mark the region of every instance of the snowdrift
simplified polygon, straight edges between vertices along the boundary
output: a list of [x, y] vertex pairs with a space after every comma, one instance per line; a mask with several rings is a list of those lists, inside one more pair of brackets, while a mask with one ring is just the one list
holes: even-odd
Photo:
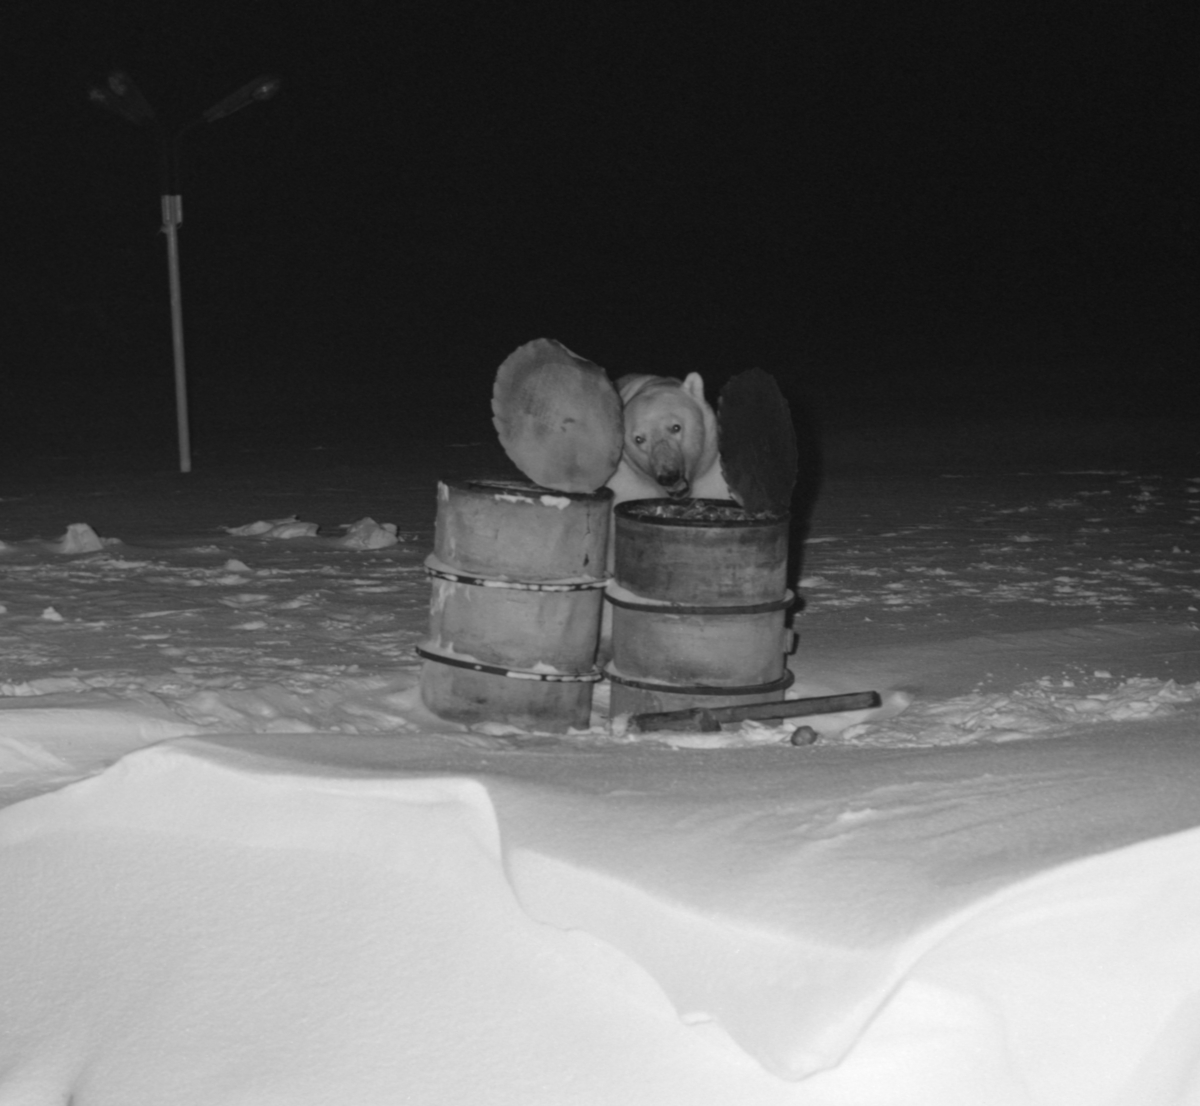
[[301, 734], [183, 738], [134, 752], [100, 775], [0, 810], [0, 1101], [95, 1104], [370, 1103], [843, 1103], [855, 1106], [1186, 1103], [1200, 1100], [1200, 752], [1187, 728], [1146, 723], [1136, 742], [1115, 729], [1079, 739], [951, 749], [672, 752], [664, 749], [484, 751], [435, 737], [403, 739]]

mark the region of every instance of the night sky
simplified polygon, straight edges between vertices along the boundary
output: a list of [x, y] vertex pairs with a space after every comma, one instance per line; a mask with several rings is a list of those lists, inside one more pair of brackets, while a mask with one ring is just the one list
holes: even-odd
[[183, 140], [183, 294], [194, 441], [198, 449], [259, 433], [298, 443], [362, 434], [469, 436], [487, 432], [491, 377], [510, 350], [534, 337], [552, 336], [613, 372], [703, 373], [713, 391], [731, 374], [756, 365], [773, 372], [794, 404], [827, 424], [1179, 414], [1197, 411], [1196, 44], [1194, 16], [1174, 20], [1152, 5], [806, 2], [552, 3], [242, 0], [8, 0], [3, 10], [6, 243], [0, 263], [9, 305], [0, 328], [6, 445], [59, 447], [85, 433], [170, 451], [174, 438], [169, 309], [156, 134], [90, 104], [86, 92], [117, 68], [131, 75], [171, 133], [254, 76], [276, 73], [284, 83], [277, 98], [188, 131]]

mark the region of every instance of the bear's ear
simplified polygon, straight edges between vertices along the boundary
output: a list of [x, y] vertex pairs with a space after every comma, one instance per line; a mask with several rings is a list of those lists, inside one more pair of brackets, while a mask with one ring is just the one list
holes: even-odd
[[704, 386], [702, 378], [698, 372], [692, 372], [685, 377], [682, 386], [683, 390], [693, 397], [696, 401], [702, 405], [705, 403]]

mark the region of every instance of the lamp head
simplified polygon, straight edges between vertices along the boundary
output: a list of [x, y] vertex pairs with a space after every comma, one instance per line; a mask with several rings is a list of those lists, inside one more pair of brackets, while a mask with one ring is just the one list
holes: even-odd
[[241, 109], [256, 101], [265, 101], [275, 96], [281, 86], [281, 81], [277, 76], [258, 76], [205, 111], [202, 116], [205, 121], [212, 123]]
[[91, 101], [119, 115], [135, 125], [140, 125], [154, 120], [155, 113], [129, 75], [123, 71], [118, 70], [110, 73], [104, 85], [91, 88], [88, 95]]

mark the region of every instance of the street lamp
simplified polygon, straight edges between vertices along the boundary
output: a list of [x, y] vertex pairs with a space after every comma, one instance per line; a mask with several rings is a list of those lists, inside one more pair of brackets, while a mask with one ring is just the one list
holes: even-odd
[[156, 133], [162, 154], [163, 184], [161, 199], [163, 224], [162, 229], [167, 238], [174, 364], [177, 431], [180, 472], [191, 472], [191, 462], [178, 243], [178, 228], [182, 223], [182, 201], [179, 176], [179, 154], [183, 134], [201, 122], [212, 123], [256, 102], [271, 99], [279, 90], [282, 81], [273, 76], [263, 76], [249, 82], [173, 132], [166, 131], [150, 106], [127, 73], [115, 71], [109, 75], [105, 84], [89, 89], [89, 99], [136, 125], [150, 124]]

